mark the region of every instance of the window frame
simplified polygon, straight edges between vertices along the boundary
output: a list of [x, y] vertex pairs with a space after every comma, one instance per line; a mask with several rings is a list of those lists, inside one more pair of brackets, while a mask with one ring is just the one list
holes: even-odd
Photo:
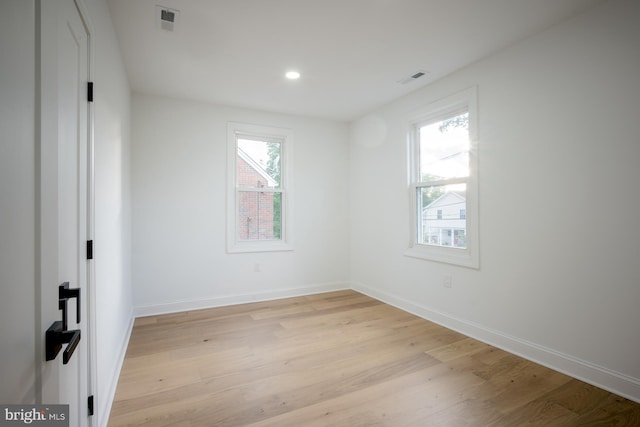
[[[409, 247], [405, 253], [406, 256], [478, 269], [480, 265], [479, 260], [479, 229], [478, 206], [478, 134], [477, 127], [478, 119], [477, 96], [477, 87], [474, 86], [447, 97], [431, 103], [412, 114], [407, 121], [407, 147], [408, 181], [410, 213], [410, 232]], [[452, 178], [426, 183], [420, 181], [420, 128], [454, 116], [467, 111], [469, 115], [469, 176], [462, 178]], [[422, 228], [419, 212], [418, 193], [421, 188], [439, 185], [457, 184], [462, 183], [466, 184], [466, 248], [461, 248], [423, 244], [419, 243], [418, 234]]]
[[[292, 225], [293, 209], [292, 177], [293, 163], [293, 131], [290, 129], [236, 122], [228, 122], [227, 127], [227, 240], [226, 245], [227, 253], [240, 253], [286, 251], [294, 250]], [[268, 142], [277, 142], [281, 144], [280, 159], [281, 163], [280, 180], [280, 188], [252, 188], [251, 191], [263, 193], [281, 193], [281, 238], [277, 240], [239, 240], [239, 233], [238, 210], [239, 193], [249, 189], [237, 187], [237, 161], [238, 139], [250, 139]]]

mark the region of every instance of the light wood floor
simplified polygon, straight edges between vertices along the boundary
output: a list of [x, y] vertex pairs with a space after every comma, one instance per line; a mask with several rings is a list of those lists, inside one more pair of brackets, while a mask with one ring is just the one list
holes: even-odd
[[353, 291], [339, 291], [325, 294], [143, 318], [135, 323], [112, 409], [109, 426], [175, 426], [179, 427], [216, 426], [272, 426], [276, 427], [339, 426], [640, 426], [640, 405], [429, 322]]

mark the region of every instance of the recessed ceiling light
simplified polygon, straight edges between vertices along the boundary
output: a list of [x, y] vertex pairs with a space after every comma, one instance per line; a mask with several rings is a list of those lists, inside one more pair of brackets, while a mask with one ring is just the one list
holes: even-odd
[[300, 73], [297, 71], [288, 71], [285, 75], [286, 78], [291, 80], [295, 80], [300, 78]]

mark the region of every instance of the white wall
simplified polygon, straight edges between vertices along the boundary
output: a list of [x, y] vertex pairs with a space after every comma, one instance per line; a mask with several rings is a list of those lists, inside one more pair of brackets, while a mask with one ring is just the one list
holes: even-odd
[[36, 367], [34, 362], [39, 355], [36, 348], [35, 300], [35, 253], [35, 135], [34, 131], [35, 105], [35, 6], [33, 1], [17, 0], [3, 0], [0, 16], [0, 153], [0, 378], [0, 403], [31, 403], [36, 401]]
[[[348, 287], [348, 185], [348, 133], [346, 124], [228, 107], [223, 107], [140, 94], [133, 94], [133, 252], [135, 304], [140, 315], [274, 298]], [[225, 251], [226, 143], [226, 125], [231, 121], [287, 128], [294, 130], [294, 169], [293, 174], [295, 251], [228, 255]], [[261, 272], [253, 271], [257, 262]]]
[[94, 113], [95, 175], [95, 225], [94, 246], [96, 298], [97, 354], [97, 385], [93, 388], [96, 393], [98, 425], [106, 425], [108, 415], [133, 320], [131, 269], [130, 135], [130, 90], [108, 8], [105, 0], [85, 0], [94, 32], [94, 78], [95, 90]]
[[[640, 207], [640, 128], [640, 3], [632, 0], [614, 0], [458, 72], [381, 109], [353, 125], [350, 161], [351, 193], [351, 274], [355, 288], [460, 330], [623, 394], [640, 402], [640, 308], [640, 228], [637, 224]], [[480, 236], [480, 270], [461, 268], [402, 256], [409, 240], [409, 208], [406, 163], [406, 122], [411, 112], [431, 102], [476, 84], [479, 90]], [[443, 274], [452, 274], [453, 288], [443, 288]], [[610, 226], [601, 229], [604, 217]]]

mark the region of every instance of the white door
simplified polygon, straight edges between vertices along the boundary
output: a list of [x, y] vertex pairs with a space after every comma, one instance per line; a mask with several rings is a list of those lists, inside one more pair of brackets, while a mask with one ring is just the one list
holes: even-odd
[[89, 300], [90, 267], [86, 248], [90, 233], [90, 215], [91, 131], [87, 92], [89, 65], [89, 33], [74, 0], [43, 0], [38, 3], [40, 8], [40, 141], [40, 308], [43, 353], [46, 353], [46, 330], [57, 321], [62, 321], [64, 316], [60, 303], [60, 285], [68, 281], [70, 289], [79, 289], [79, 297], [67, 298], [66, 329], [70, 331], [80, 331], [79, 342], [65, 364], [64, 351], [72, 348], [73, 343], [64, 343], [56, 358], [42, 363], [41, 378], [42, 404], [70, 404], [70, 427], [91, 425], [87, 407], [90, 384], [89, 325], [90, 321]]

